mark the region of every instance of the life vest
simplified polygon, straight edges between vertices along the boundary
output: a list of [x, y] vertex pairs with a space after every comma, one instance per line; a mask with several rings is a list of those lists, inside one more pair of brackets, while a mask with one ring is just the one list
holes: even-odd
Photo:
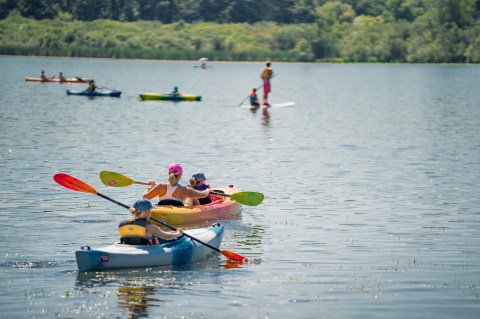
[[151, 244], [148, 238], [146, 226], [148, 223], [146, 219], [127, 219], [129, 220], [122, 221], [119, 225], [119, 229], [118, 229], [121, 240], [121, 243], [135, 245], [149, 245]]

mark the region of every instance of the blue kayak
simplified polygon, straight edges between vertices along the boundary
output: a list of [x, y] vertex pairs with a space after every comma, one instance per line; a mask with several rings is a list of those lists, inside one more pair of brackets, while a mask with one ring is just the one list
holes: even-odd
[[116, 97], [120, 97], [121, 93], [121, 91], [113, 90], [101, 90], [89, 91], [83, 90], [85, 91], [73, 90], [67, 90], [67, 95], [75, 95], [94, 96], [105, 96]]
[[[162, 244], [152, 245], [129, 245], [120, 243], [93, 249], [88, 246], [84, 246], [75, 253], [79, 271], [101, 270], [119, 268], [148, 267], [189, 263], [193, 263], [204, 258], [213, 252], [212, 249], [184, 235], [180, 239]], [[209, 227], [187, 230], [183, 231], [187, 234], [194, 237], [211, 246], [218, 248], [221, 242], [224, 230], [224, 226], [219, 224], [215, 224]]]

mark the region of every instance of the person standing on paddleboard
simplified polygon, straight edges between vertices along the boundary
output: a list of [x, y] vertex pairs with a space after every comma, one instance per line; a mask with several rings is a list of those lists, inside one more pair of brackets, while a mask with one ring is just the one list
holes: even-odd
[[269, 106], [268, 100], [268, 96], [271, 91], [271, 85], [270, 81], [273, 75], [273, 70], [271, 67], [271, 62], [267, 60], [265, 68], [262, 70], [261, 77], [263, 81], [263, 93], [264, 91], [263, 98], [263, 103], [265, 106]]

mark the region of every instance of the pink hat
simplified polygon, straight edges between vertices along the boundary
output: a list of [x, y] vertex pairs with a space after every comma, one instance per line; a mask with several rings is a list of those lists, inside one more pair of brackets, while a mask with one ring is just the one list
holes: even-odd
[[168, 174], [171, 174], [173, 170], [174, 171], [178, 174], [182, 174], [183, 172], [183, 170], [180, 164], [176, 163], [173, 163], [169, 166], [168, 170]]

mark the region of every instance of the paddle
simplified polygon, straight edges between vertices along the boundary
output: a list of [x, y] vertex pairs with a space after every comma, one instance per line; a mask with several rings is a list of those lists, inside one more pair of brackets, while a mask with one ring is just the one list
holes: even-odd
[[88, 83], [91, 79], [92, 81], [92, 79], [80, 77], [75, 77], [78, 81], [84, 83]]
[[[251, 96], [249, 95], [243, 99], [239, 104], [238, 106], [242, 106], [243, 102], [248, 98]], [[257, 91], [264, 86], [263, 82], [261, 85], [256, 88]], [[271, 78], [275, 77], [278, 74], [273, 74]]]
[[[129, 186], [133, 184], [148, 185], [148, 183], [140, 182], [135, 181], [129, 177], [121, 174], [109, 171], [100, 171], [100, 179], [106, 186], [121, 187]], [[224, 196], [229, 197], [233, 200], [241, 204], [251, 206], [257, 206], [263, 201], [264, 197], [263, 193], [245, 191], [232, 194], [228, 194], [217, 192], [211, 191], [212, 194]]]
[[[102, 194], [97, 192], [95, 188], [67, 174], [63, 173], [59, 173], [54, 175], [54, 180], [59, 184], [64, 187], [75, 191], [94, 194], [99, 196], [112, 202], [127, 209], [130, 209], [130, 207], [115, 200]], [[247, 261], [246, 257], [244, 257], [234, 252], [227, 250], [221, 250], [202, 241], [184, 232], [184, 236], [185, 236], [218, 252], [224, 255], [229, 261], [242, 262]], [[162, 221], [152, 217], [150, 219], [171, 229], [172, 230], [176, 231], [177, 229], [171, 225], [167, 224]]]

